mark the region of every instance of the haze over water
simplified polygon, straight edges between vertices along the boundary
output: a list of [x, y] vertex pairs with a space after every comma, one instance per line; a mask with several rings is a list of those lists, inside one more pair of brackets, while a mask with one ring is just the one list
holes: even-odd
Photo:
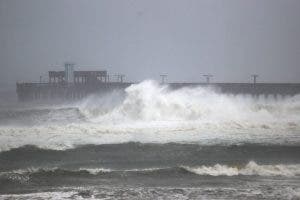
[[[300, 199], [300, 95], [292, 96], [300, 87], [287, 84], [279, 89], [274, 85], [261, 84], [260, 89], [253, 87], [253, 77], [257, 77], [257, 83], [300, 83], [300, 0], [294, 0], [187, 0], [45, 0], [0, 0], [0, 199], [131, 199], [231, 199]], [[69, 76], [62, 77], [65, 62], [75, 64], [75, 71], [107, 71], [111, 81], [123, 74], [123, 81], [136, 83], [125, 89], [90, 95], [78, 100], [40, 100], [65, 92], [66, 96], [83, 96], [93, 90], [107, 87], [93, 74], [93, 81], [82, 81], [80, 87], [89, 89], [74, 94], [68, 86]], [[167, 83], [181, 82], [196, 83], [205, 81], [205, 75], [211, 75], [210, 83], [243, 83], [226, 85], [234, 87], [233, 91], [245, 93], [243, 86], [249, 83], [248, 93], [276, 94], [278, 98], [247, 95], [232, 95], [219, 93], [222, 89], [212, 87], [197, 87], [174, 90], [156, 81], [165, 74]], [[22, 99], [41, 98], [30, 102], [17, 102], [16, 83], [40, 83], [44, 84], [32, 84], [33, 88], [43, 85], [44, 87], [25, 94]], [[48, 85], [49, 77], [48, 71], [58, 71], [60, 83]], [[63, 87], [67, 90], [57, 90], [55, 95], [48, 88]], [[283, 98], [275, 92], [287, 94]]]

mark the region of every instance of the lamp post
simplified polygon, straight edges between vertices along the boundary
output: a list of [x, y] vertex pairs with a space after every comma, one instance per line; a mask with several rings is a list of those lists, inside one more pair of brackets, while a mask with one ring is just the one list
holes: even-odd
[[166, 79], [167, 75], [163, 74], [159, 76], [161, 77], [161, 83], [164, 84]]
[[253, 84], [256, 84], [257, 82], [258, 75], [257, 74], [254, 74], [250, 76], [253, 78]]
[[202, 75], [206, 78], [206, 83], [209, 84], [210, 82], [210, 78], [214, 76], [209, 74], [208, 74], [204, 74], [206, 75]]

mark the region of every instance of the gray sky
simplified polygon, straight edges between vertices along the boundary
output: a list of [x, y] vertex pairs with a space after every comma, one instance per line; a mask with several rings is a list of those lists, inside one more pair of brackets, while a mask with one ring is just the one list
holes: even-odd
[[95, 69], [95, 66], [102, 66], [98, 69], [106, 69], [111, 73], [125, 73], [127, 80], [138, 81], [147, 78], [154, 78], [159, 79], [159, 74], [167, 72], [169, 81], [203, 81], [201, 74], [209, 73], [214, 75], [214, 81], [239, 82], [249, 82], [251, 74], [256, 73], [260, 75], [259, 80], [267, 82], [300, 82], [300, 0], [294, 0], [123, 0], [0, 0], [0, 87], [12, 85], [17, 81], [31, 81], [38, 80], [41, 73], [45, 78], [48, 70], [61, 70], [54, 65], [60, 65], [65, 61], [73, 61], [79, 66], [89, 66], [81, 69]]

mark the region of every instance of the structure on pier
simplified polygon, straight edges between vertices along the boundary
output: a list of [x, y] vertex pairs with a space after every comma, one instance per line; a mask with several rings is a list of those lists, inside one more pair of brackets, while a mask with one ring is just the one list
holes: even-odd
[[99, 92], [101, 93], [109, 91], [115, 89], [123, 89], [127, 87], [133, 83], [127, 83], [123, 82], [123, 74], [121, 78], [114, 82], [109, 80], [109, 76], [106, 70], [98, 71], [75, 71], [74, 68], [75, 64], [67, 62], [69, 63], [65, 63], [65, 71], [48, 71], [48, 82], [44, 83], [41, 82], [41, 78], [39, 83], [17, 83], [17, 93], [19, 101], [29, 101], [37, 99], [75, 99], [82, 98], [90, 94]]
[[[74, 63], [65, 63], [65, 71], [49, 71], [49, 81], [45, 83], [40, 82], [36, 83], [17, 83], [17, 94], [19, 101], [30, 101], [38, 99], [79, 99], [85, 97], [90, 94], [98, 93], [102, 94], [114, 90], [122, 90], [131, 85], [133, 82], [124, 82], [124, 75], [118, 74], [116, 81], [110, 80], [107, 71], [74, 71]], [[184, 87], [209, 87], [214, 88], [217, 92], [236, 95], [239, 94], [248, 94], [255, 97], [262, 95], [265, 97], [272, 96], [276, 98], [279, 96], [291, 96], [300, 94], [300, 83], [257, 83], [256, 79], [258, 75], [253, 75], [253, 83], [212, 83], [208, 80], [212, 75], [204, 75], [207, 79], [206, 83], [166, 83], [165, 81], [166, 75], [161, 75], [162, 80], [162, 84], [167, 84], [170, 89], [178, 89]]]
[[59, 84], [66, 83], [85, 84], [93, 84], [99, 82], [107, 82], [108, 80], [108, 75], [107, 71], [74, 71], [74, 64], [70, 63], [65, 63], [65, 71], [49, 71], [49, 84], [56, 83], [61, 83]]

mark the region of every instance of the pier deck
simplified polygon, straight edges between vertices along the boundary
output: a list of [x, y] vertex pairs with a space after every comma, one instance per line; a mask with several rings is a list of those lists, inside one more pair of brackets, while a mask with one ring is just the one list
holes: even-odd
[[[125, 82], [100, 82], [98, 83], [89, 84], [63, 83], [17, 83], [17, 94], [19, 101], [30, 101], [40, 99], [79, 99], [87, 96], [88, 95], [98, 93], [103, 94], [115, 90], [122, 90], [135, 83]], [[203, 83], [166, 83], [172, 89], [177, 89], [185, 87], [209, 87], [213, 88], [217, 92], [236, 95], [241, 94], [248, 94], [254, 96], [258, 96], [262, 95], [266, 97], [271, 96], [275, 97], [280, 96], [292, 96], [300, 94], [300, 83], [231, 83], [209, 83], [211, 84]]]

